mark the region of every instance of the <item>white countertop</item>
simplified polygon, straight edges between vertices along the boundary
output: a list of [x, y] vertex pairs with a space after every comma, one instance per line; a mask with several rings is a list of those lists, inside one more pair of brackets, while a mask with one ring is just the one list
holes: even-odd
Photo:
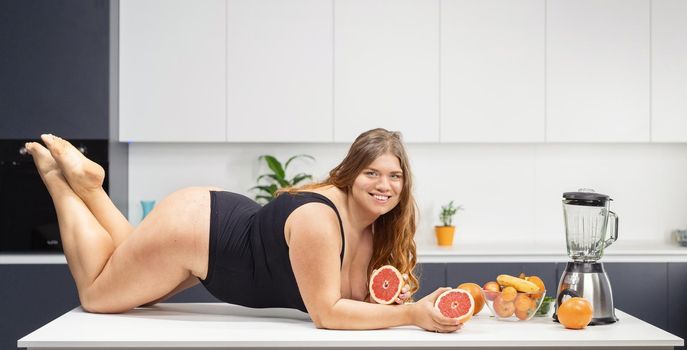
[[[497, 242], [487, 243], [481, 242], [479, 243], [457, 243], [452, 247], [446, 248], [435, 245], [418, 245], [418, 262], [427, 263], [474, 262], [569, 262], [565, 243], [535, 242], [525, 245], [508, 242]], [[633, 241], [617, 241], [606, 249], [602, 258], [601, 262], [687, 262], [687, 247], [683, 247], [675, 243], [664, 243]]]
[[7, 264], [67, 264], [66, 259], [64, 255], [60, 253], [31, 254], [29, 253], [25, 254], [5, 253], [0, 253], [0, 265]]
[[66, 257], [62, 254], [51, 253], [39, 254], [18, 254], [0, 253], [0, 265], [7, 264], [66, 264]]
[[486, 308], [457, 332], [448, 334], [431, 333], [412, 326], [370, 331], [344, 331], [316, 329], [306, 314], [296, 310], [280, 309], [250, 309], [228, 304], [216, 303], [163, 304], [148, 308], [136, 309], [126, 313], [110, 315], [84, 313], [80, 307], [69, 312], [19, 340], [17, 346], [30, 348], [103, 347], [328, 347], [421, 347], [425, 348], [442, 347], [567, 347], [668, 347], [684, 345], [682, 339], [618, 310], [616, 314], [621, 319], [618, 323], [602, 326], [590, 326], [583, 330], [568, 330], [548, 317], [536, 317], [529, 321], [501, 321], [491, 318]]
[[[499, 242], [487, 243], [481, 242], [479, 243], [456, 243], [453, 247], [445, 248], [430, 244], [418, 244], [418, 262], [423, 263], [481, 262], [565, 262], [569, 261], [566, 250], [565, 243], [535, 242], [530, 245], [520, 245], [507, 242]], [[680, 246], [676, 243], [664, 243], [633, 241], [618, 241], [605, 250], [602, 262], [687, 262], [687, 247]], [[66, 260], [63, 254], [0, 254], [0, 264], [66, 264]]]

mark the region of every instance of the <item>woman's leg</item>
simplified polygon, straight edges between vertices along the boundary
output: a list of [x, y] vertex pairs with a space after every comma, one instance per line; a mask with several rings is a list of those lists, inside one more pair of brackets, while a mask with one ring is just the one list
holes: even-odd
[[116, 248], [127, 238], [134, 228], [117, 208], [102, 187], [105, 176], [105, 171], [101, 166], [87, 158], [67, 141], [52, 135], [40, 135], [47, 146], [66, 180], [75, 193], [80, 197], [97, 220], [110, 235]]
[[[116, 207], [102, 187], [106, 173], [102, 167], [89, 159], [66, 140], [53, 135], [41, 135], [42, 140], [46, 143], [52, 155], [70, 186], [74, 191], [84, 202], [98, 221], [110, 235], [116, 248], [133, 232], [134, 228]], [[145, 305], [151, 305], [164, 300], [178, 293], [199, 283], [198, 279], [194, 276], [190, 276], [167, 294]], [[208, 190], [222, 190], [218, 188], [208, 188]]]
[[110, 236], [90, 213], [80, 198], [74, 192], [67, 182], [57, 164], [50, 154], [48, 150], [38, 143], [27, 143], [26, 148], [32, 156], [42, 179], [50, 194], [55, 206], [65, 255], [71, 272], [79, 290], [86, 288], [100, 273], [114, 250], [114, 246]]
[[27, 148], [31, 154], [52, 197], [57, 211], [63, 245], [69, 266], [75, 280], [83, 308], [93, 312], [122, 312], [165, 296], [193, 276], [205, 278], [207, 272], [209, 228], [209, 193], [207, 189], [194, 188], [176, 192], [165, 199], [133, 233], [116, 248], [111, 237], [95, 218], [81, 199], [70, 187], [56, 163], [45, 148], [36, 143], [29, 143]]
[[111, 313], [126, 311], [137, 306], [153, 304], [198, 283], [198, 278], [207, 278], [209, 247], [210, 195], [208, 188], [187, 188], [173, 193], [164, 199], [114, 252], [102, 272], [87, 291], [86, 300], [90, 301], [90, 311]]

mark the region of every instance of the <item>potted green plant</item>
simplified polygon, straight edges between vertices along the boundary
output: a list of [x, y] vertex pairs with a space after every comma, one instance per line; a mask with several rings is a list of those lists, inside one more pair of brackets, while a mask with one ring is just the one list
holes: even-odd
[[441, 226], [435, 226], [435, 231], [437, 242], [439, 246], [452, 246], [455, 232], [455, 226], [452, 225], [453, 218], [458, 211], [463, 209], [462, 205], [454, 206], [454, 202], [450, 201], [447, 205], [441, 207], [439, 218], [442, 224]]
[[283, 165], [277, 158], [271, 155], [262, 155], [257, 159], [266, 163], [271, 172], [259, 175], [256, 181], [259, 184], [249, 189], [258, 191], [255, 197], [256, 201], [263, 204], [267, 203], [273, 200], [278, 190], [284, 188], [295, 186], [305, 180], [312, 180], [312, 175], [304, 173], [299, 173], [290, 178], [286, 178], [286, 172], [292, 161], [301, 158], [308, 158], [314, 160], [314, 157], [306, 154], [291, 156]]

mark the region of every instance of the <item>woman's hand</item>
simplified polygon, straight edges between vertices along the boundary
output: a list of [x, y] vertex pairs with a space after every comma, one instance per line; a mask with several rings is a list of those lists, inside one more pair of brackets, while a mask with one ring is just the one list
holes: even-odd
[[[410, 288], [408, 284], [407, 285], [408, 276], [407, 274], [403, 274], [404, 284], [399, 295], [395, 301], [394, 302], [399, 305], [404, 304], [409, 300], [412, 294], [409, 291]], [[368, 295], [368, 296], [365, 300], [365, 301], [376, 304], [377, 302]]]
[[408, 274], [403, 274], [404, 285], [403, 286], [401, 290], [401, 292], [395, 301], [398, 304], [403, 304], [407, 302], [410, 298], [411, 297], [411, 293], [409, 291], [410, 288], [407, 282], [408, 278]]
[[444, 316], [438, 310], [434, 308], [434, 304], [439, 295], [444, 292], [452, 288], [445, 287], [444, 288], [440, 288], [420, 300], [416, 303], [412, 305], [412, 320], [414, 324], [428, 331], [446, 333], [456, 331], [462, 327], [462, 323], [460, 323], [455, 319]]

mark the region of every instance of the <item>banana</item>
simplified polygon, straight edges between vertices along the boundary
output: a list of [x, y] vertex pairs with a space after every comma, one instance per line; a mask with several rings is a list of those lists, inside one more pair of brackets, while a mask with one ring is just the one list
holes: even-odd
[[502, 274], [497, 277], [497, 281], [500, 285], [505, 286], [510, 286], [514, 287], [517, 291], [522, 292], [539, 292], [539, 287], [532, 282], [513, 276]]

